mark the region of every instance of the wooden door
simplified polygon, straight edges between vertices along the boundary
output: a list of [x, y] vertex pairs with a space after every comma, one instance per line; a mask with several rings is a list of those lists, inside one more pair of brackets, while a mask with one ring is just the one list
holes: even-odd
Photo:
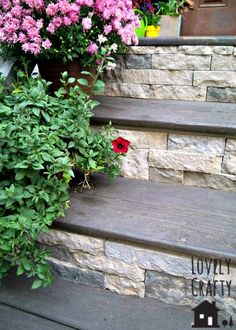
[[236, 36], [236, 0], [195, 0], [195, 8], [193, 11], [189, 11], [183, 15], [181, 34], [183, 36]]

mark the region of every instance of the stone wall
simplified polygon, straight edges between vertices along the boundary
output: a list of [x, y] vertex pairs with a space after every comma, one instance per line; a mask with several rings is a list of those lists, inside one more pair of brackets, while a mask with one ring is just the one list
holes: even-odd
[[[192, 279], [198, 277], [197, 284], [202, 280], [205, 284], [209, 280], [225, 280], [232, 281], [230, 298], [226, 294], [223, 299], [220, 295], [220, 282], [217, 283], [217, 293], [216, 300], [219, 307], [229, 313], [236, 314], [236, 296], [235, 292], [236, 286], [236, 266], [231, 264], [230, 270], [230, 274], [220, 276], [213, 274], [213, 270], [208, 274], [204, 271], [202, 275], [197, 276], [192, 274], [192, 256], [183, 254], [177, 254], [171, 251], [147, 248], [133, 245], [108, 239], [104, 239], [69, 233], [57, 230], [50, 230], [50, 232], [42, 235], [39, 240], [44, 246], [50, 247], [52, 254], [50, 261], [53, 271], [59, 277], [79, 283], [107, 289], [120, 294], [152, 297], [170, 304], [191, 306], [191, 308], [207, 298], [202, 296], [193, 297], [192, 292]], [[198, 256], [193, 256], [196, 261]]]
[[119, 129], [118, 134], [132, 142], [132, 146], [127, 155], [123, 160], [122, 167], [122, 176], [130, 178], [148, 180], [164, 183], [182, 184], [194, 186], [206, 187], [223, 190], [236, 191], [236, 139], [232, 138], [198, 135], [183, 133], [172, 133], [166, 132]]
[[136, 46], [130, 48], [127, 54], [119, 56], [117, 68], [114, 72], [108, 74], [106, 78], [106, 88], [102, 95], [152, 99], [165, 99], [180, 100], [201, 101], [236, 102], [236, 47], [232, 46]]

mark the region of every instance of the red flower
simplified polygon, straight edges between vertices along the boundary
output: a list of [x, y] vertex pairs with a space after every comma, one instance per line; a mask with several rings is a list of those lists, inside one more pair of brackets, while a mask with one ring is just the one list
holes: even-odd
[[130, 141], [123, 139], [125, 138], [119, 137], [118, 138], [114, 140], [111, 142], [113, 147], [113, 151], [116, 153], [127, 153], [129, 145], [130, 145]]

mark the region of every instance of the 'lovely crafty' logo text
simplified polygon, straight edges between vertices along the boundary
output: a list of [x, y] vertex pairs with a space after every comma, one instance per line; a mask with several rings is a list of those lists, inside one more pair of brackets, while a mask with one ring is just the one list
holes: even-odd
[[[231, 259], [211, 258], [196, 258], [192, 257], [191, 261], [192, 275], [194, 276], [192, 279], [192, 294], [194, 297], [201, 296], [208, 296], [213, 297], [217, 295], [230, 297], [231, 293], [232, 280], [222, 278], [225, 277], [229, 278], [230, 273]], [[203, 274], [204, 275], [211, 279], [204, 281], [201, 279]]]

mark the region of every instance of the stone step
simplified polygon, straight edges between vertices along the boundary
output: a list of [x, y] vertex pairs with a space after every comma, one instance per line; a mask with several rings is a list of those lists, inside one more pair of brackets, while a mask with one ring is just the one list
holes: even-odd
[[92, 181], [93, 191], [86, 190], [81, 193], [72, 193], [70, 207], [66, 212], [66, 217], [58, 219], [55, 223], [55, 227], [61, 229], [92, 236], [100, 236], [104, 238], [117, 239], [131, 243], [142, 244], [149, 247], [170, 249], [187, 254], [199, 254], [208, 257], [218, 257], [231, 258], [236, 264], [236, 248], [235, 244], [236, 226], [236, 192], [225, 192], [193, 187], [188, 187], [135, 180], [120, 177], [113, 180], [104, 175], [95, 175]]
[[170, 183], [206, 187], [222, 190], [236, 191], [236, 104], [228, 104], [203, 102], [146, 100], [109, 97], [98, 97], [101, 105], [94, 110], [93, 124], [97, 126], [107, 124], [110, 120], [117, 129], [118, 134], [129, 140], [132, 147], [123, 162], [122, 169], [122, 175], [129, 178], [148, 180], [164, 183]]
[[[29, 289], [31, 281], [22, 277], [17, 278], [12, 275], [3, 281], [0, 290], [0, 329], [5, 330], [35, 329], [40, 330], [54, 329], [105, 330], [172, 330], [176, 329], [187, 330], [191, 329], [191, 324], [194, 320], [194, 315], [190, 308], [183, 308], [170, 306], [156, 301], [150, 298], [140, 299], [133, 297], [125, 297], [100, 289], [55, 279], [52, 287], [36, 290]], [[220, 322], [222, 322], [222, 316], [220, 316]]]
[[229, 103], [205, 102], [184, 101], [162, 100], [152, 100], [134, 99], [122, 97], [111, 97], [101, 96], [96, 98], [102, 104], [94, 110], [94, 116], [92, 120], [93, 124], [107, 124], [110, 120], [115, 125], [129, 127], [167, 130], [175, 131], [203, 133], [204, 134], [209, 133], [214, 135], [218, 135], [222, 134], [236, 137], [236, 104]]
[[[236, 226], [236, 193], [218, 191], [193, 187], [178, 186], [120, 178], [113, 181], [102, 175], [94, 176], [94, 190], [71, 195], [71, 207], [67, 210], [65, 218], [58, 219], [55, 223], [54, 228], [40, 238], [40, 242], [44, 245], [49, 246], [52, 253], [51, 263], [55, 273], [62, 277], [81, 283], [108, 289], [121, 294], [152, 297], [171, 304], [190, 306], [205, 299], [196, 288], [196, 298], [192, 293], [192, 279], [197, 277], [196, 284], [198, 288], [199, 281], [232, 280], [231, 296], [222, 298], [220, 288], [217, 283], [217, 302], [222, 309], [236, 314], [235, 280], [236, 276], [236, 248], [235, 244]], [[202, 274], [196, 273], [197, 259], [201, 262], [212, 262], [213, 258], [222, 260], [224, 275], [215, 275], [212, 267], [208, 274], [205, 266]], [[225, 259], [230, 261], [230, 270], [228, 275]]]

